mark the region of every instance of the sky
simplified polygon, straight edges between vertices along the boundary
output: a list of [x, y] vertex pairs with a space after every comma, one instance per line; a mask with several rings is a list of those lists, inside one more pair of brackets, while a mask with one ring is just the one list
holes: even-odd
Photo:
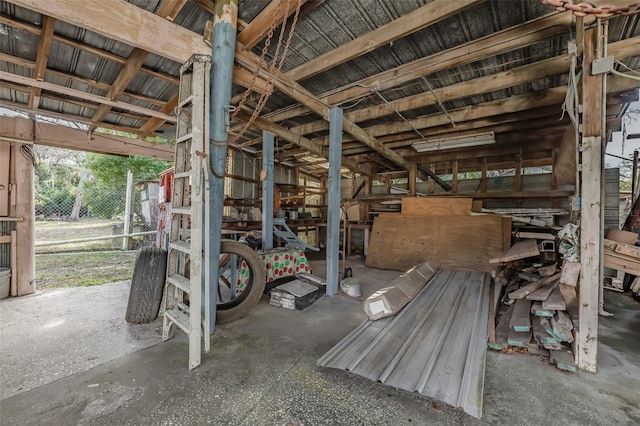
[[[615, 132], [612, 137], [612, 141], [607, 144], [606, 153], [612, 154], [628, 158], [633, 155], [633, 150], [640, 150], [640, 138], [636, 139], [626, 139], [623, 146], [622, 136], [623, 136], [622, 132]], [[630, 105], [628, 115], [625, 117], [627, 134], [640, 134], [640, 102], [635, 102]], [[605, 164], [611, 167], [617, 167], [622, 160], [605, 154]], [[635, 113], [630, 113], [630, 111], [638, 111]]]

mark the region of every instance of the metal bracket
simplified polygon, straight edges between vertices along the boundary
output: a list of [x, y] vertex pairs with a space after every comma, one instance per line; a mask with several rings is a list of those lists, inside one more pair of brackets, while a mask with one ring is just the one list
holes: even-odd
[[612, 71], [614, 63], [614, 56], [608, 56], [606, 57], [593, 60], [591, 70], [591, 74], [594, 75], [604, 74]]

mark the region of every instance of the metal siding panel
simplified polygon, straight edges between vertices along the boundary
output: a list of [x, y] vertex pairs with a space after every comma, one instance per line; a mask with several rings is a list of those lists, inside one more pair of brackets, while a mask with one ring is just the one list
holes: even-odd
[[477, 418], [481, 417], [489, 302], [489, 275], [478, 272], [441, 270], [434, 276], [420, 293], [397, 315], [376, 321], [366, 321], [317, 361], [320, 366], [342, 369], [391, 386], [441, 400], [453, 406], [460, 407], [469, 414]]

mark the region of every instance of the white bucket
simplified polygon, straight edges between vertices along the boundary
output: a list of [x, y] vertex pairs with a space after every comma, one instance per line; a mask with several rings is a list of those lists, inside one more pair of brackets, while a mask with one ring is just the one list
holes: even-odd
[[11, 271], [11, 269], [9, 268], [0, 267], [0, 299], [4, 299], [8, 297], [10, 293]]
[[361, 295], [360, 287], [359, 282], [357, 279], [349, 277], [342, 280], [340, 284], [341, 289], [346, 295], [354, 297], [360, 297]]

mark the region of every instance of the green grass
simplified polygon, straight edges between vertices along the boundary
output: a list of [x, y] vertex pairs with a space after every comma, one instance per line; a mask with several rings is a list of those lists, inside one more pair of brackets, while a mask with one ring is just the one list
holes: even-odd
[[[35, 226], [35, 237], [36, 243], [60, 241], [112, 235], [112, 224], [123, 223], [119, 221], [100, 219], [83, 219], [79, 221], [36, 221]], [[45, 246], [36, 248], [36, 253], [70, 252], [71, 251], [88, 251], [111, 250], [121, 248], [122, 239], [109, 239], [95, 241], [74, 243], [61, 245]]]
[[118, 252], [100, 253], [96, 252], [65, 254], [44, 254], [36, 255], [36, 288], [45, 289], [101, 285], [106, 283], [131, 279], [136, 255], [135, 250], [125, 252]]

